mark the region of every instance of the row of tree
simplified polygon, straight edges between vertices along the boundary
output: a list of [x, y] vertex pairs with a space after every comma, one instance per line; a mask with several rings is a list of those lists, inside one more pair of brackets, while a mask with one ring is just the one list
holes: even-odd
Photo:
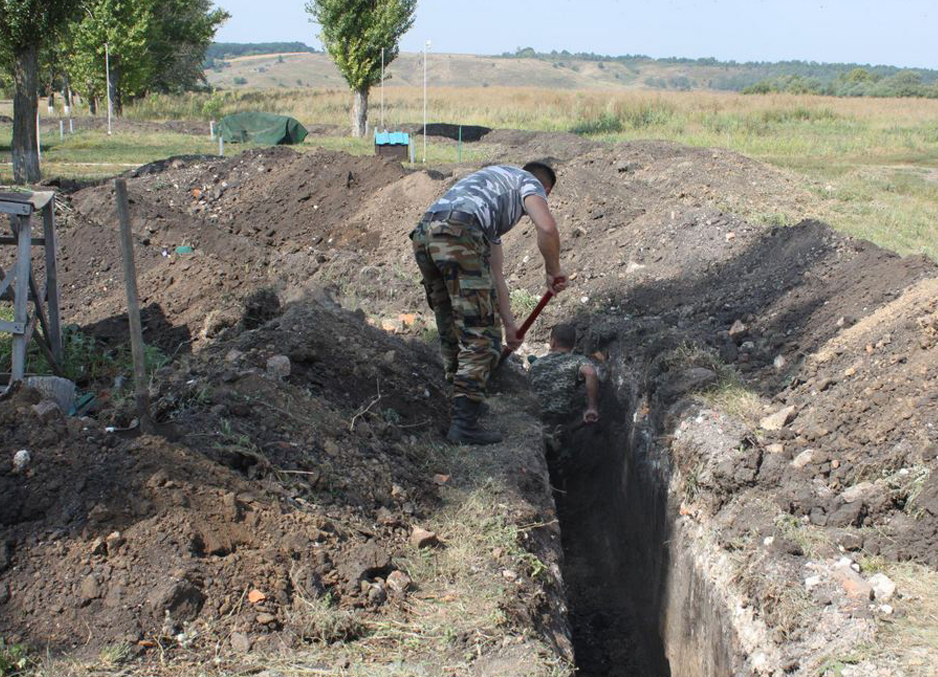
[[[686, 70], [674, 77], [686, 76], [701, 86], [719, 90], [742, 91], [752, 87], [754, 91], [798, 91], [806, 87], [819, 93], [840, 92], [845, 96], [929, 96], [930, 88], [938, 82], [938, 70], [928, 69], [909, 70], [893, 66], [844, 63], [824, 63], [811, 61], [793, 60], [774, 62], [759, 61], [739, 62], [733, 60], [721, 61], [714, 58], [656, 58], [639, 54], [613, 56], [582, 52], [574, 53], [567, 51], [538, 52], [530, 47], [518, 47], [515, 52], [499, 55], [504, 58], [534, 58], [544, 60], [555, 60], [559, 57], [583, 61], [596, 61], [606, 64], [618, 63], [638, 74], [645, 65], [685, 66]], [[857, 87], [856, 73], [863, 73], [867, 79]], [[901, 94], [889, 93], [894, 92], [922, 92]], [[912, 82], [916, 77], [921, 87]], [[678, 88], [668, 83], [668, 88]]]
[[886, 77], [863, 68], [855, 68], [849, 72], [842, 74], [832, 81], [826, 83], [816, 78], [807, 78], [799, 76], [784, 76], [761, 81], [743, 89], [743, 94], [789, 93], [800, 94], [812, 94], [848, 97], [907, 97], [938, 98], [938, 81], [926, 82], [921, 73], [909, 70]]
[[204, 81], [202, 63], [216, 30], [229, 17], [225, 11], [213, 8], [212, 0], [0, 0], [0, 61], [7, 70], [14, 89], [14, 111], [13, 152], [14, 180], [18, 183], [36, 182], [40, 177], [36, 138], [37, 97], [43, 92], [78, 93], [95, 108], [98, 101], [107, 97], [106, 50], [110, 59], [111, 98], [115, 112], [120, 116], [124, 102], [149, 92], [174, 92], [191, 88]]

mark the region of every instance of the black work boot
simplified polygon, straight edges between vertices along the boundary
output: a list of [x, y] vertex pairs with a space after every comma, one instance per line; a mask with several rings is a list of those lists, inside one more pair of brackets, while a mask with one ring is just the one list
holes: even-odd
[[456, 444], [486, 445], [502, 442], [502, 437], [499, 433], [482, 429], [478, 423], [481, 402], [477, 402], [463, 396], [452, 399], [452, 419], [450, 428], [447, 435], [447, 441]]

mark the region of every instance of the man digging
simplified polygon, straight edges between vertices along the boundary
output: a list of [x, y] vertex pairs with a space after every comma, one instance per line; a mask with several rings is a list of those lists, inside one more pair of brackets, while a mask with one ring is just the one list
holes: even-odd
[[493, 444], [501, 441], [500, 434], [480, 428], [479, 419], [489, 375], [499, 359], [503, 324], [506, 344], [513, 349], [521, 344], [504, 276], [501, 237], [515, 226], [526, 213], [536, 228], [537, 244], [545, 263], [547, 287], [555, 294], [565, 289], [567, 278], [559, 264], [560, 240], [556, 223], [547, 205], [547, 198], [556, 183], [556, 175], [548, 165], [532, 161], [522, 169], [508, 165], [487, 167], [462, 179], [430, 207], [410, 236], [428, 302], [435, 314], [446, 378], [453, 383], [452, 417], [447, 440], [457, 444]]

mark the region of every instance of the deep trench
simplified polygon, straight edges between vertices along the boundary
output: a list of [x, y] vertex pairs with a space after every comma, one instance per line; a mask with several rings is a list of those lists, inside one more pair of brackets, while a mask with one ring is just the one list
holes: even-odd
[[600, 425], [575, 427], [563, 437], [563, 460], [548, 458], [561, 527], [564, 556], [563, 570], [578, 677], [714, 677], [739, 674], [740, 664], [723, 618], [705, 581], [701, 581], [683, 539], [672, 532], [676, 507], [668, 498], [668, 462], [658, 441], [655, 418], [637, 384], [620, 381], [617, 387], [607, 383], [603, 390]]

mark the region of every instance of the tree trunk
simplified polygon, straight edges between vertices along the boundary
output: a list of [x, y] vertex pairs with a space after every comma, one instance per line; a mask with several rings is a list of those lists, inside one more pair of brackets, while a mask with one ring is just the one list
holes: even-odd
[[95, 116], [97, 115], [97, 96], [91, 95], [88, 101], [89, 103], [89, 107], [90, 115]]
[[41, 176], [37, 146], [38, 78], [38, 51], [34, 45], [14, 55], [14, 124], [12, 142], [12, 153], [14, 180], [16, 184], [36, 183], [40, 181]]
[[122, 112], [123, 102], [121, 86], [121, 71], [120, 62], [116, 60], [112, 57], [111, 62], [111, 92], [112, 110], [114, 117], [122, 117]]
[[352, 136], [356, 137], [362, 137], [366, 135], [369, 88], [364, 88], [353, 93], [353, 105], [351, 115]]

